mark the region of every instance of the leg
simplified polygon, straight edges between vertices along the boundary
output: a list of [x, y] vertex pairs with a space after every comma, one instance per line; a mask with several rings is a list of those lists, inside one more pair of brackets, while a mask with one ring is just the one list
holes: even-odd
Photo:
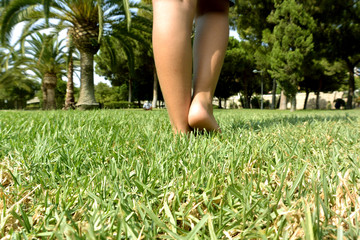
[[153, 46], [155, 62], [160, 84], [174, 132], [179, 133], [185, 133], [191, 131], [188, 121], [188, 116], [191, 99], [192, 57], [191, 42], [191, 35], [192, 27], [196, 6], [196, 0], [153, 0], [154, 21], [153, 22]]
[[188, 121], [190, 126], [195, 129], [211, 131], [221, 131], [213, 115], [212, 100], [223, 62], [228, 42], [229, 30], [228, 14], [229, 8], [229, 2], [226, 0], [198, 0], [196, 16], [196, 30], [194, 44], [194, 87], [193, 98], [189, 112]]

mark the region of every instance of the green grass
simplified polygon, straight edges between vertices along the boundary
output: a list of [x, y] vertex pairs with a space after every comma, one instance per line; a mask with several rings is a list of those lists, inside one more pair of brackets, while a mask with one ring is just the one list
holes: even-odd
[[356, 240], [360, 234], [360, 111], [299, 111], [294, 113], [279, 111], [241, 110], [219, 110], [215, 113], [223, 131], [222, 135], [178, 137], [172, 134], [166, 111], [116, 110], [98, 111], [68, 111], [36, 112], [0, 111], [0, 238], [11, 235], [15, 239], [163, 239], [333, 239], [345, 237]]

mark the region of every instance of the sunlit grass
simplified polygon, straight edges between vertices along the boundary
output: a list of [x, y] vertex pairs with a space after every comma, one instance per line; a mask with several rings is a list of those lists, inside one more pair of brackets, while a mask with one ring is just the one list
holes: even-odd
[[20, 238], [91, 239], [152, 239], [159, 238], [182, 239], [258, 239], [295, 239], [299, 238], [316, 239], [357, 238], [360, 234], [360, 111], [301, 111], [293, 113], [284, 111], [236, 110], [219, 110], [215, 112], [223, 131], [221, 135], [199, 135], [180, 138], [172, 135], [166, 112], [162, 110], [151, 111], [133, 110], [106, 111], [0, 112], [0, 237], [11, 236]]

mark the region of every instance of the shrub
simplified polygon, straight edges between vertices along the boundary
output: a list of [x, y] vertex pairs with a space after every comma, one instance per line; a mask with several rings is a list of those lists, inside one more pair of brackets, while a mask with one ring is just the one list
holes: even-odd
[[270, 109], [270, 105], [271, 105], [269, 100], [264, 100], [263, 105], [264, 109]]
[[334, 100], [335, 104], [335, 108], [338, 109], [339, 109], [343, 106], [344, 108], [345, 104], [345, 101], [342, 99], [339, 98]]
[[26, 110], [39, 110], [40, 108], [40, 104], [38, 103], [34, 103], [32, 104], [28, 104], [25, 109]]
[[114, 102], [110, 102], [104, 103], [104, 108], [107, 109], [118, 109], [133, 108], [137, 108], [138, 106], [134, 103], [126, 101], [112, 101]]
[[251, 104], [251, 108], [255, 109], [259, 109], [260, 107], [260, 97], [256, 96], [252, 97], [250, 102]]
[[356, 98], [355, 102], [358, 104], [360, 104], [360, 97]]

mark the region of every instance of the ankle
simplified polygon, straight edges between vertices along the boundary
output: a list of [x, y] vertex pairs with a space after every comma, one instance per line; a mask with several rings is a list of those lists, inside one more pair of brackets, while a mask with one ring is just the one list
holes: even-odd
[[200, 104], [200, 105], [208, 110], [211, 110], [212, 112], [212, 102], [213, 98], [211, 94], [207, 92], [201, 92], [194, 94], [194, 95], [192, 99], [192, 105]]

